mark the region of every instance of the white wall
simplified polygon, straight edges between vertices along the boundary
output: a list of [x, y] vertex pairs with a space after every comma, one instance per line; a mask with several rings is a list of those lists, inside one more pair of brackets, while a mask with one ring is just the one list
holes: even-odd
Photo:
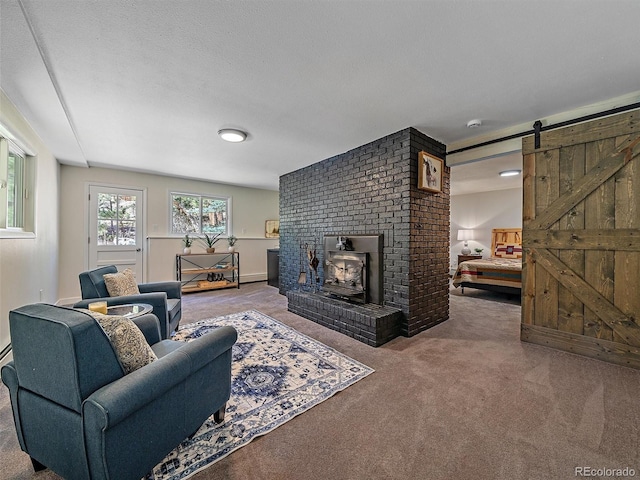
[[[278, 192], [227, 185], [165, 176], [102, 168], [85, 168], [62, 165], [61, 170], [61, 223], [59, 296], [64, 302], [76, 300], [80, 295], [78, 274], [88, 268], [87, 228], [88, 216], [87, 187], [88, 183], [146, 189], [146, 218], [144, 224], [146, 240], [143, 281], [175, 280], [175, 255], [182, 251], [181, 237], [169, 237], [169, 195], [171, 191], [228, 196], [232, 197], [232, 232], [239, 238], [236, 248], [241, 258], [241, 282], [266, 280], [266, 249], [278, 246], [278, 239], [265, 239], [265, 221], [279, 218]], [[217, 249], [226, 249], [226, 240], [220, 240], [216, 245]], [[198, 244], [194, 244], [193, 253], [203, 250]]]
[[23, 305], [41, 301], [55, 303], [57, 299], [58, 287], [58, 241], [59, 165], [51, 153], [0, 89], [0, 122], [14, 135], [31, 150], [36, 153], [35, 235], [30, 238], [0, 238], [0, 352], [10, 343], [8, 315], [9, 311]]
[[491, 257], [491, 231], [495, 228], [522, 228], [522, 188], [451, 196], [451, 247], [450, 251], [452, 268], [457, 267], [457, 256], [462, 251], [464, 241], [457, 241], [457, 233], [459, 229], [473, 229], [477, 237], [469, 242], [469, 247], [472, 251], [476, 248], [482, 248], [484, 257]]

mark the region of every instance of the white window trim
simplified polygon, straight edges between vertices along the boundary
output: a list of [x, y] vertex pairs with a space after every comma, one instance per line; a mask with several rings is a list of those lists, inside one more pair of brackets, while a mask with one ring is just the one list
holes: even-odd
[[36, 152], [4, 126], [0, 123], [0, 139], [6, 140], [8, 149], [20, 154], [24, 159], [24, 167], [25, 183], [23, 187], [23, 195], [26, 195], [23, 200], [29, 200], [25, 202], [26, 210], [23, 216], [24, 226], [20, 228], [8, 227], [0, 227], [0, 239], [28, 239], [36, 237], [36, 224], [35, 220], [36, 214], [35, 210], [36, 206], [35, 198], [36, 172]]

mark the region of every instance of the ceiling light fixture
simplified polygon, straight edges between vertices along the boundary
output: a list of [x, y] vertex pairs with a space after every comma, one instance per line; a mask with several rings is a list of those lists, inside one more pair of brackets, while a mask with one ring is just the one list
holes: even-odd
[[218, 131], [218, 135], [224, 140], [230, 142], [236, 143], [243, 142], [247, 137], [247, 133], [243, 131], [235, 129], [222, 129]]
[[471, 120], [467, 123], [467, 127], [470, 128], [476, 128], [481, 126], [482, 125], [482, 121], [479, 119], [473, 119], [475, 120]]
[[503, 177], [514, 176], [519, 175], [521, 172], [521, 170], [507, 170], [499, 173], [499, 175]]

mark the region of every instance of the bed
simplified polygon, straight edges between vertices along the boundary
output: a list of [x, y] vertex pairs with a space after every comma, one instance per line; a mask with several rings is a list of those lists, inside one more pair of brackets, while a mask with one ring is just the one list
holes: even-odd
[[506, 229], [492, 229], [492, 245], [491, 250], [492, 254], [490, 258], [465, 261], [459, 264], [453, 279], [453, 284], [456, 288], [461, 287], [464, 294], [464, 287], [480, 289], [513, 295], [521, 296], [522, 280], [522, 246], [521, 241], [522, 233], [520, 228], [510, 228]]

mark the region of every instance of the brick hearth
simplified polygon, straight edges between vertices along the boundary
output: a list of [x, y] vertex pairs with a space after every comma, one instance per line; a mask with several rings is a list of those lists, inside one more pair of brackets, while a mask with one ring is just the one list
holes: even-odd
[[402, 310], [374, 304], [357, 305], [323, 295], [303, 292], [289, 291], [287, 294], [289, 311], [375, 347], [382, 345], [400, 334], [400, 327], [402, 320]]

